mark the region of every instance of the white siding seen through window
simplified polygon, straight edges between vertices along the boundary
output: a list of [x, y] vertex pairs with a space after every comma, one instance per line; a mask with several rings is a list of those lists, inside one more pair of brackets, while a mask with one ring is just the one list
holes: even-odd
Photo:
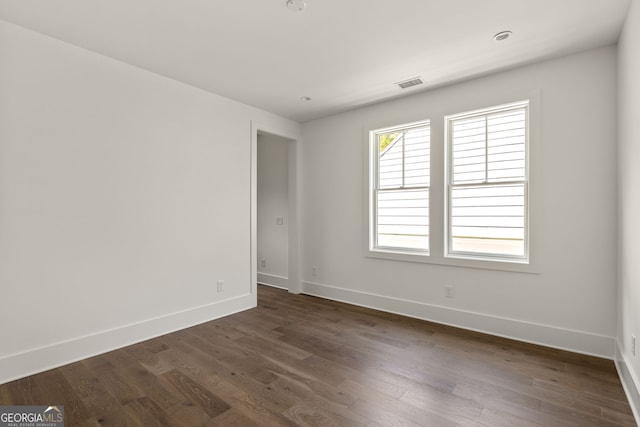
[[429, 249], [429, 195], [430, 173], [430, 129], [428, 121], [404, 127], [375, 131], [370, 134], [375, 163], [374, 167], [375, 173], [373, 189], [375, 206], [372, 219], [373, 228], [374, 248], [381, 249], [411, 251], [427, 253]]
[[528, 134], [528, 103], [524, 102], [476, 112], [447, 117], [449, 174], [448, 179], [448, 255], [489, 257], [507, 259], [526, 259], [528, 250], [527, 204], [528, 200], [527, 142]]

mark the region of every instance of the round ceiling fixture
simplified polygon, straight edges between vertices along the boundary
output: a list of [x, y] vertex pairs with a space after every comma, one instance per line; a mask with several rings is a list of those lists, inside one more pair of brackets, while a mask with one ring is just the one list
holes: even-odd
[[311, 98], [307, 96], [302, 96], [300, 99], [301, 101], [306, 102], [311, 101]]
[[493, 36], [493, 39], [496, 41], [502, 41], [508, 39], [513, 33], [510, 31], [501, 31]]
[[306, 7], [306, 2], [303, 0], [288, 0], [286, 4], [287, 8], [292, 11], [297, 12], [299, 12], [303, 11]]

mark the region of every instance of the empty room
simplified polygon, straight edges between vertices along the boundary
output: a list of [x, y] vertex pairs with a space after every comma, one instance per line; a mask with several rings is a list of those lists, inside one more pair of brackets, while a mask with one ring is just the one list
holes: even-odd
[[638, 426], [640, 417], [640, 184], [640, 0], [369, 0], [256, 0], [230, 2], [193, 0], [0, 0], [0, 426]]

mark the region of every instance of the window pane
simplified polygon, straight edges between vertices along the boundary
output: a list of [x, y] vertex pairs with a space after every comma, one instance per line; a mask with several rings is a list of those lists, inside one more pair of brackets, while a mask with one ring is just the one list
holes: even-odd
[[396, 188], [403, 186], [403, 169], [404, 165], [403, 148], [403, 136], [402, 132], [394, 132], [390, 133], [378, 134], [379, 159], [378, 184], [378, 188]]
[[453, 122], [452, 127], [452, 156], [453, 178], [454, 183], [465, 183], [482, 182], [486, 179], [487, 155], [486, 135], [487, 131], [485, 116], [463, 119]]
[[488, 151], [487, 155], [488, 173], [487, 181], [505, 181], [520, 180], [525, 178], [525, 154], [526, 120], [524, 108], [490, 115], [487, 118], [488, 127], [487, 142]]
[[377, 247], [409, 249], [424, 251], [429, 250], [429, 189], [401, 189], [399, 190], [385, 190], [377, 192]]
[[453, 176], [453, 184], [467, 184], [488, 182], [515, 181], [525, 179], [526, 167], [525, 160], [526, 140], [526, 111], [523, 107], [508, 111], [483, 115], [476, 117], [456, 120], [452, 122], [451, 131], [451, 145]]
[[466, 187], [455, 187], [451, 189], [450, 214], [451, 252], [482, 253], [496, 255], [525, 256], [525, 242], [526, 210], [525, 204], [526, 198], [525, 183], [512, 185], [493, 185]]
[[404, 130], [377, 134], [378, 145], [378, 188], [382, 189], [389, 188], [420, 187], [428, 186], [430, 178], [430, 129], [427, 125]]
[[428, 186], [430, 179], [430, 127], [421, 127], [407, 130], [404, 134], [404, 153], [405, 161], [404, 170], [405, 180], [404, 187], [421, 186]]

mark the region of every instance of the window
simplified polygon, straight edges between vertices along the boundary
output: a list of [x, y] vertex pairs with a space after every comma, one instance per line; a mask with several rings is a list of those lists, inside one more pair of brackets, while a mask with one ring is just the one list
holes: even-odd
[[478, 111], [445, 117], [447, 148], [447, 200], [446, 256], [476, 258], [526, 262], [528, 258], [528, 101]]
[[429, 195], [430, 173], [430, 123], [426, 121], [398, 127], [382, 129], [370, 132], [369, 141], [371, 167], [370, 186], [371, 193], [370, 226], [370, 250], [377, 251], [417, 253], [427, 255], [429, 250]]

